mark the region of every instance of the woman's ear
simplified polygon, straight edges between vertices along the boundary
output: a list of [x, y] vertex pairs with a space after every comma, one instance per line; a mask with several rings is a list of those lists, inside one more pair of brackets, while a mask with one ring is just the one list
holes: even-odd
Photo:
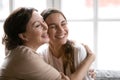
[[24, 41], [28, 41], [28, 40], [24, 33], [20, 33], [19, 35], [18, 33], [19, 38], [20, 38]]

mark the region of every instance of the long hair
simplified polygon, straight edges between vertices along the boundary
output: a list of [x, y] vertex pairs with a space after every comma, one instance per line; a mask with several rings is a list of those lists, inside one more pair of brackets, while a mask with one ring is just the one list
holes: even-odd
[[[64, 74], [66, 74], [66, 70], [69, 66], [70, 68], [71, 73], [75, 72], [74, 59], [74, 46], [73, 48], [74, 43], [71, 41], [67, 40], [66, 44], [65, 44], [62, 46], [64, 51], [62, 51], [66, 54], [63, 54], [63, 62]], [[66, 21], [66, 18], [62, 12], [60, 10], [54, 9], [49, 8], [49, 9], [44, 10], [41, 14], [44, 20], [46, 20], [46, 18], [50, 15], [54, 13], [60, 13], [65, 19]]]
[[75, 68], [74, 63], [75, 65], [74, 60], [74, 46], [73, 48], [74, 42], [67, 40], [66, 44], [63, 45], [63, 49], [65, 54], [63, 54], [63, 65], [64, 73], [66, 74], [67, 71], [66, 70], [69, 66], [71, 73], [75, 72]]
[[4, 34], [5, 34], [2, 40], [2, 43], [6, 45], [4, 46], [9, 50], [16, 48], [18, 46], [23, 44], [23, 40], [20, 39], [18, 35], [20, 33], [22, 33], [26, 31], [26, 27], [28, 23], [31, 18], [33, 11], [37, 11], [37, 10], [33, 8], [28, 8], [23, 7], [19, 8], [15, 10], [9, 15], [5, 21], [4, 25], [3, 26], [4, 30]]

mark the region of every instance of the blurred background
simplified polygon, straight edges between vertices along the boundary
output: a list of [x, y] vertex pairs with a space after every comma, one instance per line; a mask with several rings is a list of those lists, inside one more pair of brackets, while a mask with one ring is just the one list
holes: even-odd
[[5, 56], [4, 53], [4, 45], [2, 45], [3, 29], [3, 25], [6, 18], [13, 10], [19, 7], [33, 7], [39, 10], [39, 12], [40, 12], [47, 8], [55, 8], [61, 10], [65, 15], [68, 21], [69, 35], [69, 39], [75, 40], [82, 43], [87, 44], [96, 55], [96, 59], [93, 65], [96, 69], [105, 70], [120, 70], [120, 36], [120, 0], [0, 0], [0, 65], [1, 65]]

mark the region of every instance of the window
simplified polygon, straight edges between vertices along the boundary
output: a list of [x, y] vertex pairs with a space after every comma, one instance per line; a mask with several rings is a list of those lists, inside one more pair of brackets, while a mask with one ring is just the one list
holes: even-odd
[[9, 0], [0, 0], [0, 21], [4, 19], [8, 16], [9, 12]]
[[[26, 6], [24, 7], [32, 7], [36, 8], [39, 12], [43, 11], [45, 8], [46, 10], [47, 4], [46, 5], [47, 1], [45, 0], [15, 0], [14, 4], [15, 2], [14, 7], [15, 8], [22, 7]], [[21, 3], [21, 4], [20, 5], [20, 3]]]
[[120, 49], [119, 44], [120, 46], [120, 40], [119, 36], [120, 32], [120, 21], [100, 21], [98, 24], [98, 51], [97, 55], [98, 55], [97, 59], [98, 61], [97, 63], [98, 69], [107, 69], [112, 70], [110, 69], [115, 70], [120, 70], [120, 63], [117, 62], [120, 60]]
[[3, 23], [4, 19], [8, 16], [9, 12], [9, 0], [0, 0], [0, 66], [2, 64], [4, 56], [5, 56], [4, 51], [4, 45], [2, 45], [2, 41], [3, 33]]
[[120, 12], [120, 0], [99, 0], [98, 5], [98, 31], [97, 29], [98, 33], [97, 38], [98, 38], [98, 42], [97, 45], [98, 43], [97, 49], [98, 47], [97, 55], [98, 55], [97, 59], [98, 63], [97, 61], [98, 66], [96, 66], [100, 69], [118, 70], [120, 70], [120, 63], [117, 62], [120, 60], [119, 55], [120, 57], [120, 50], [119, 52], [120, 48], [119, 46], [120, 44], [120, 40], [119, 35], [120, 33], [119, 29], [120, 31], [120, 14], [119, 16]]
[[[2, 45], [2, 39], [3, 33], [3, 29], [0, 29], [0, 66], [2, 63], [5, 55], [4, 50], [4, 45]], [[0, 28], [2, 28], [3, 24], [3, 22], [0, 22]]]

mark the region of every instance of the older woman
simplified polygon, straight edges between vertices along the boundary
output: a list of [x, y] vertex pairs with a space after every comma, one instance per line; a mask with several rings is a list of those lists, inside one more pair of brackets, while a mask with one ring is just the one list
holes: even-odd
[[5, 35], [3, 39], [3, 44], [4, 42], [7, 51], [5, 52], [6, 56], [3, 64], [1, 68], [0, 79], [1, 80], [60, 80], [62, 79], [67, 80], [67, 79], [69, 80], [69, 78], [65, 76], [63, 76], [55, 69], [49, 65], [44, 62], [40, 55], [36, 53], [36, 51], [38, 48], [40, 46], [45, 43], [49, 41], [49, 39], [47, 33], [48, 27], [41, 16], [39, 14], [37, 10], [33, 8], [26, 8], [22, 7], [15, 10], [9, 15], [4, 24], [4, 29]]

